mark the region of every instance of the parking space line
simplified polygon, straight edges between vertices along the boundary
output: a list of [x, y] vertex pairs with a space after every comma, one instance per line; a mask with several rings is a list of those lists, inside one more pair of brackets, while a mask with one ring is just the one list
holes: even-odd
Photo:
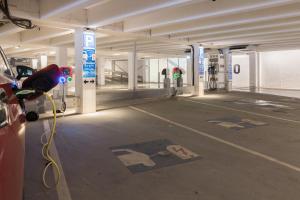
[[203, 136], [234, 148], [247, 153], [264, 159], [269, 161], [287, 168], [293, 170], [297, 172], [300, 172], [300, 167], [295, 166], [267, 155], [248, 148], [239, 145], [225, 140], [206, 133], [176, 122], [163, 117], [144, 110], [133, 106], [130, 106], [131, 109], [141, 112], [148, 115], [166, 122], [176, 126], [190, 131], [199, 135]]
[[228, 110], [239, 112], [240, 112], [253, 115], [269, 118], [290, 122], [300, 124], [300, 121], [296, 120], [288, 119], [274, 116], [270, 115], [263, 114], [254, 112], [248, 111], [232, 108], [219, 105], [215, 105], [213, 104], [207, 103], [191, 100], [184, 99], [183, 101], [191, 102], [200, 104], [205, 105], [212, 107], [219, 108], [223, 109]]
[[[61, 174], [60, 182], [59, 183], [56, 187], [57, 194], [58, 196], [58, 200], [72, 200], [65, 176], [61, 163], [58, 153], [55, 143], [54, 139], [52, 143], [51, 142], [50, 151], [51, 155], [56, 161], [60, 170]], [[48, 139], [50, 135], [50, 128], [49, 121], [47, 120], [43, 120], [43, 122], [45, 134], [47, 138]], [[53, 168], [53, 172], [55, 175], [56, 176], [56, 172]], [[56, 178], [58, 177], [54, 177]]]

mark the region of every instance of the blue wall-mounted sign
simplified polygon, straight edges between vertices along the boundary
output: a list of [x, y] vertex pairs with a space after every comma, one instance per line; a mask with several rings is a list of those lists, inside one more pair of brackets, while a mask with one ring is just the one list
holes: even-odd
[[204, 49], [203, 47], [199, 47], [199, 74], [201, 78], [204, 76], [204, 62], [205, 58]]
[[95, 46], [96, 48], [95, 38], [95, 34], [92, 32], [86, 31], [88, 32], [83, 32], [83, 74], [83, 78], [95, 78], [96, 76], [96, 51]]

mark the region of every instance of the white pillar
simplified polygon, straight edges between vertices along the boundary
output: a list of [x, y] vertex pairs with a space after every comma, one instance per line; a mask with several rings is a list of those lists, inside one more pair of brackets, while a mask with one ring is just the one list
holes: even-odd
[[188, 57], [187, 58], [187, 83], [189, 87], [192, 86], [193, 82], [193, 71], [192, 66], [193, 68], [192, 64], [192, 60], [190, 56]]
[[38, 69], [38, 59], [32, 59], [32, 68], [34, 69]]
[[134, 47], [133, 51], [128, 53], [128, 89], [131, 90], [136, 90], [137, 86], [137, 62], [136, 49], [136, 45], [134, 42]]
[[[46, 106], [45, 101], [46, 99], [45, 95], [43, 95], [37, 99], [38, 103], [37, 104], [38, 112], [40, 113], [44, 113], [46, 109], [45, 110]], [[41, 70], [42, 68], [46, 67], [48, 63], [47, 64], [48, 57], [45, 55], [41, 55], [38, 60], [37, 70]]]
[[[55, 64], [59, 66], [59, 67], [66, 66], [67, 66], [68, 59], [67, 54], [67, 48], [65, 47], [56, 47], [56, 51]], [[60, 85], [60, 86], [55, 88], [53, 91], [54, 94], [59, 94], [59, 96], [62, 96], [64, 90], [64, 96], [66, 96], [68, 92], [68, 84], [67, 81], [64, 85]], [[53, 95], [56, 97], [59, 97], [55, 95]]]
[[99, 86], [104, 86], [105, 84], [105, 65], [106, 61], [104, 57], [98, 57], [97, 60], [97, 81]]
[[249, 88], [251, 92], [255, 92], [259, 85], [259, 56], [258, 52], [253, 52], [249, 53]]
[[202, 96], [204, 95], [204, 48], [199, 46], [198, 44], [194, 44], [193, 47], [194, 52], [193, 55], [193, 60], [194, 66], [193, 64], [194, 74], [194, 88], [193, 95]]
[[47, 66], [48, 64], [48, 59], [47, 55], [41, 55], [40, 58], [40, 68], [43, 68]]
[[149, 83], [150, 75], [150, 70], [149, 72], [150, 65], [149, 67], [150, 63], [149, 65], [149, 59], [144, 59], [143, 62], [142, 73], [143, 81], [144, 85], [145, 83]]
[[67, 53], [67, 48], [65, 47], [56, 47], [56, 63], [59, 67], [63, 66], [67, 66], [68, 62], [67, 64], [68, 60]]
[[75, 38], [74, 36], [75, 42], [75, 72], [76, 76], [75, 85], [75, 95], [80, 98], [80, 106], [79, 113], [90, 113], [96, 111], [96, 55], [95, 49], [96, 45], [95, 36], [94, 32], [90, 31], [85, 31], [81, 28], [77, 28], [75, 31]]
[[223, 49], [223, 51], [225, 62], [225, 89], [228, 91], [232, 91], [232, 55], [229, 49], [230, 48], [225, 48], [227, 49]]

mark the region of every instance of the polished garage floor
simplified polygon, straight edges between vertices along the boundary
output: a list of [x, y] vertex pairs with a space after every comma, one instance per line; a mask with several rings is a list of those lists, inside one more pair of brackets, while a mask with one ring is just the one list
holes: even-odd
[[45, 122], [41, 121], [29, 124], [27, 132], [26, 151], [25, 200], [52, 199], [94, 200], [98, 199], [111, 200], [125, 199], [130, 200], [151, 200], [155, 199], [166, 200], [262, 200], [268, 199], [277, 200], [300, 200], [300, 100], [290, 98], [267, 95], [234, 92], [230, 93], [210, 94], [202, 98], [191, 97], [162, 100], [132, 106], [106, 110], [91, 115], [79, 115], [59, 118], [57, 134], [55, 144], [63, 170], [65, 182], [61, 183], [57, 190], [47, 190], [42, 187], [41, 180], [41, 171], [44, 164], [40, 154], [40, 136], [44, 129]]

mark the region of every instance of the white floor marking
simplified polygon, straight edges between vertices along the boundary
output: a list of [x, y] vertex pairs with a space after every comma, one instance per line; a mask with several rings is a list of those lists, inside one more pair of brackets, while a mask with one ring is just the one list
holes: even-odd
[[272, 162], [290, 169], [295, 171], [300, 172], [300, 167], [295, 166], [291, 164], [284, 162], [272, 157], [256, 151], [247, 148], [233, 143], [214, 136], [209, 134], [195, 129], [179, 123], [173, 121], [155, 114], [149, 112], [139, 108], [132, 106], [129, 107], [132, 109], [138, 111], [156, 118], [182, 128], [190, 131], [197, 134], [211, 139], [226, 145], [230, 146], [234, 148], [250, 154], [264, 159]]
[[[50, 148], [50, 152], [53, 157], [57, 163], [60, 169], [61, 175], [60, 181], [56, 188], [56, 189], [58, 196], [58, 200], [72, 200], [65, 176], [61, 163], [56, 147], [55, 142], [53, 141]], [[47, 139], [49, 138], [50, 132], [50, 128], [49, 121], [47, 120], [43, 120], [44, 130], [46, 134]], [[55, 176], [56, 174], [56, 173], [53, 169]]]
[[183, 101], [186, 101], [200, 104], [209, 106], [213, 107], [220, 108], [228, 110], [240, 112], [249, 114], [258, 116], [262, 116], [263, 117], [275, 119], [289, 122], [296, 123], [300, 124], [300, 121], [296, 120], [288, 119], [274, 116], [270, 115], [263, 114], [254, 112], [248, 111], [232, 108], [219, 105], [216, 105], [208, 103], [201, 102], [192, 100], [188, 100], [184, 99]]

